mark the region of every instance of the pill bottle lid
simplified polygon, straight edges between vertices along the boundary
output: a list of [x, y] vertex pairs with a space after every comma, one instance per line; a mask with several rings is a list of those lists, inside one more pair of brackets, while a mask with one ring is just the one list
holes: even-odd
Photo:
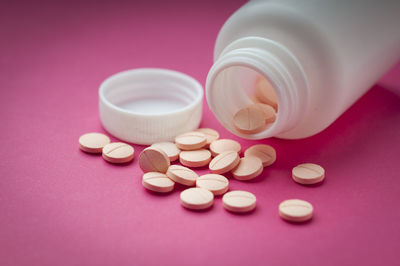
[[125, 71], [115, 74], [106, 79], [100, 86], [99, 91], [99, 111], [101, 121], [106, 131], [121, 140], [138, 144], [150, 144], [161, 141], [171, 141], [179, 134], [193, 130], [199, 126], [201, 120], [202, 110], [203, 89], [200, 83], [193, 78], [183, 73], [171, 70], [154, 68], [141, 68]]

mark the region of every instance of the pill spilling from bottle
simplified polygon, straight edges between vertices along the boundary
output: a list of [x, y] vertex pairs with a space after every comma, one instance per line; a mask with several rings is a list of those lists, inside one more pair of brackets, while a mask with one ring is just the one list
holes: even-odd
[[[240, 157], [242, 148], [239, 142], [229, 139], [219, 139], [220, 134], [215, 130], [208, 128], [201, 128], [180, 135], [175, 138], [175, 142], [162, 142], [154, 143], [141, 152], [138, 159], [139, 168], [143, 171], [142, 184], [145, 189], [158, 193], [169, 193], [175, 189], [175, 183], [188, 187], [180, 193], [180, 203], [184, 208], [192, 210], [203, 210], [208, 209], [214, 204], [215, 196], [222, 196], [223, 207], [229, 212], [248, 213], [256, 208], [256, 196], [249, 191], [237, 190], [229, 191], [229, 179], [224, 175], [230, 173], [234, 179], [245, 182], [256, 178], [262, 174], [264, 168], [273, 165], [277, 158], [275, 149], [269, 145], [261, 144], [253, 145], [244, 151], [244, 156]], [[89, 133], [82, 135], [79, 139], [79, 146], [82, 151], [89, 153], [101, 153], [104, 160], [112, 164], [127, 163], [133, 160], [134, 154], [134, 149], [131, 145], [120, 142], [110, 142], [109, 136], [99, 133]], [[297, 199], [290, 199], [282, 202], [278, 207], [278, 213], [281, 218], [290, 222], [303, 222], [312, 218], [314, 209], [310, 202]], [[304, 163], [296, 166], [292, 169], [292, 177], [294, 181], [302, 185], [311, 185], [323, 181], [325, 177], [325, 171], [321, 166], [311, 163]], [[208, 166], [210, 173], [199, 176], [196, 172], [196, 168]], [[272, 105], [268, 107], [275, 110]]]

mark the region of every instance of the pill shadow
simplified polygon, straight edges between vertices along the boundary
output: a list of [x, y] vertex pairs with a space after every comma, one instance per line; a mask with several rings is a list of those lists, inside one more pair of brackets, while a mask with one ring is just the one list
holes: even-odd
[[189, 212], [194, 213], [207, 213], [214, 209], [214, 204], [209, 207], [205, 209], [201, 209], [197, 210], [195, 209], [191, 209], [187, 208], [182, 205], [180, 206], [184, 209]]
[[301, 222], [297, 222], [286, 220], [280, 217], [279, 217], [281, 220], [288, 224], [296, 226], [307, 226], [312, 224], [312, 222], [313, 224], [315, 219], [314, 217], [306, 221]]
[[228, 210], [224, 208], [225, 212], [229, 214], [230, 215], [239, 217], [242, 216], [247, 216], [256, 214], [258, 211], [258, 207], [256, 207], [252, 210], [247, 212], [233, 212]]
[[120, 167], [124, 167], [128, 166], [132, 164], [134, 160], [128, 161], [130, 162], [122, 163], [112, 163], [108, 161], [103, 159], [104, 162], [110, 165]]
[[158, 192], [152, 191], [143, 187], [144, 190], [150, 195], [160, 197], [166, 197], [171, 196], [174, 192], [174, 190], [173, 190], [169, 192]]

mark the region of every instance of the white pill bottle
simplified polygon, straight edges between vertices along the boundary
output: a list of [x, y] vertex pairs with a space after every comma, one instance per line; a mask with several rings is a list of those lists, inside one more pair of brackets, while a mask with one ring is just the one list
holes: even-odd
[[[304, 138], [320, 132], [332, 123], [373, 85], [387, 71], [397, 62], [400, 56], [400, 0], [255, 0], [247, 3], [233, 14], [226, 22], [220, 31], [216, 41], [214, 56], [214, 63], [208, 74], [206, 85], [206, 94], [209, 107], [223, 126], [234, 134], [249, 139], [260, 139], [270, 137], [276, 137], [290, 139]], [[262, 131], [254, 134], [243, 134], [237, 131], [231, 121], [237, 111], [251, 104], [255, 88], [255, 81], [260, 75], [265, 77], [274, 89], [278, 99], [278, 108], [276, 121]]]

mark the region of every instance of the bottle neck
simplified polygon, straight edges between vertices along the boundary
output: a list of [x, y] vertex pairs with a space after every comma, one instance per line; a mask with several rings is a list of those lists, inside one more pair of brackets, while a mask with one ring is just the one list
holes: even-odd
[[[217, 59], [209, 72], [206, 83], [206, 95], [209, 106], [219, 121], [226, 129], [239, 136], [249, 139], [259, 139], [277, 136], [286, 132], [295, 127], [302, 119], [307, 109], [308, 103], [308, 83], [304, 71], [296, 57], [286, 48], [280, 44], [268, 39], [257, 37], [246, 37], [235, 41], [226, 47]], [[243, 134], [237, 131], [232, 123], [233, 116], [239, 110], [253, 103], [251, 97], [254, 93], [255, 81], [260, 75], [265, 77], [270, 83], [274, 89], [278, 100], [278, 108], [276, 120], [262, 131], [254, 134]]]

